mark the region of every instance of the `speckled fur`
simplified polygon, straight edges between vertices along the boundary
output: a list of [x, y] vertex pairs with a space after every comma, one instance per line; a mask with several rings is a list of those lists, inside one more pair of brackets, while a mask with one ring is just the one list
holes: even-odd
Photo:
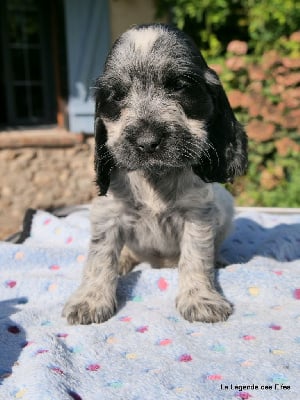
[[246, 167], [246, 135], [234, 117], [217, 76], [209, 68], [190, 40], [179, 31], [163, 25], [151, 25], [133, 28], [121, 36], [114, 46], [108, 58], [103, 75], [98, 80], [99, 89], [96, 96], [95, 135], [96, 139], [95, 166], [101, 195], [93, 202], [91, 214], [92, 238], [81, 284], [65, 305], [63, 314], [71, 324], [103, 322], [112, 316], [117, 308], [116, 287], [119, 274], [127, 273], [140, 262], [146, 261], [155, 267], [179, 267], [179, 291], [176, 300], [177, 307], [182, 316], [190, 321], [216, 322], [226, 320], [232, 311], [232, 306], [216, 289], [214, 283], [214, 270], [218, 248], [230, 229], [233, 212], [232, 196], [216, 182], [232, 180], [234, 176], [242, 173]]

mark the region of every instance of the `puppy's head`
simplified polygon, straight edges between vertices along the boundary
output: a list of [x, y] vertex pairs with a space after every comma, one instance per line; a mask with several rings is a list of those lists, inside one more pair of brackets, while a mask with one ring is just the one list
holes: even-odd
[[109, 186], [110, 172], [115, 168], [123, 168], [130, 171], [140, 169], [156, 173], [172, 168], [190, 167], [202, 179], [209, 182], [226, 182], [243, 173], [247, 163], [247, 139], [242, 127], [235, 118], [220, 82], [215, 72], [208, 67], [205, 61], [191, 40], [179, 30], [163, 25], [134, 26], [117, 40], [108, 56], [102, 76], [97, 80], [95, 97], [96, 101], [95, 130], [96, 147], [95, 160], [97, 179], [101, 195], [105, 194]]

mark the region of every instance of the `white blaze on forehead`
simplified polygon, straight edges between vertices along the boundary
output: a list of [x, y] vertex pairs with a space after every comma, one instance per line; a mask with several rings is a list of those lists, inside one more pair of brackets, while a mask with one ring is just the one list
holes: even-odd
[[161, 36], [161, 32], [160, 30], [149, 27], [150, 28], [143, 28], [136, 30], [135, 29], [128, 31], [128, 37], [130, 41], [134, 43], [136, 49], [140, 51], [144, 54], [145, 54], [150, 51], [153, 45], [157, 39]]

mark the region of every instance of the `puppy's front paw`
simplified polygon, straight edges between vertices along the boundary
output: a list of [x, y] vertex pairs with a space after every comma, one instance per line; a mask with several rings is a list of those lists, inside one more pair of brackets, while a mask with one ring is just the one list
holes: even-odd
[[109, 319], [115, 314], [116, 308], [116, 300], [113, 296], [108, 299], [92, 293], [84, 296], [83, 295], [79, 295], [75, 292], [68, 301], [65, 305], [63, 309], [62, 316], [66, 317], [69, 324], [81, 324], [85, 325], [93, 323], [99, 323], [104, 322]]
[[206, 297], [201, 294], [200, 290], [196, 289], [181, 293], [177, 296], [176, 303], [177, 308], [182, 316], [187, 320], [191, 322], [199, 321], [202, 322], [217, 322], [224, 321], [233, 313], [233, 308], [231, 304], [216, 291], [210, 292]]

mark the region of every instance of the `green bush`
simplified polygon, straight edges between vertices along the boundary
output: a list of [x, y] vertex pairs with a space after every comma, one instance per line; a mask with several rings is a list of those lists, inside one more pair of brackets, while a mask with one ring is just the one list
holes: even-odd
[[[299, 168], [300, 162], [300, 153], [291, 151], [284, 156], [280, 156], [276, 151], [267, 152], [268, 145], [263, 145], [259, 146], [254, 141], [250, 140], [249, 145], [249, 168], [246, 176], [241, 178], [232, 186], [228, 186], [228, 189], [235, 195], [237, 204], [244, 206], [288, 207], [300, 207], [300, 172]], [[270, 143], [274, 148], [274, 142], [272, 143]]]
[[201, 49], [205, 56], [216, 56], [225, 52], [227, 44], [234, 39], [246, 40], [249, 44], [251, 51], [257, 54], [261, 54], [268, 49], [276, 47], [276, 44], [279, 38], [285, 35], [289, 35], [300, 27], [300, 2], [297, 0], [213, 0], [157, 0], [157, 10], [159, 17], [170, 12], [171, 12], [171, 18], [175, 24], [193, 37], [196, 43]]
[[[262, 58], [254, 55], [235, 55], [227, 53], [217, 64], [212, 66], [219, 69], [219, 74], [227, 93], [238, 120], [245, 124], [249, 137], [249, 168], [246, 176], [240, 178], [232, 185], [228, 185], [228, 189], [235, 195], [237, 204], [250, 206], [285, 207], [300, 207], [300, 90], [300, 33], [292, 35], [289, 39], [290, 46], [282, 51], [268, 51]], [[281, 44], [288, 40], [280, 39]]]
[[256, 53], [261, 54], [265, 51], [271, 48], [276, 48], [276, 41], [283, 36], [288, 35], [300, 28], [300, 2], [296, 0], [244, 0], [241, 3], [248, 8], [248, 30], [250, 41], [250, 46], [254, 49]]

